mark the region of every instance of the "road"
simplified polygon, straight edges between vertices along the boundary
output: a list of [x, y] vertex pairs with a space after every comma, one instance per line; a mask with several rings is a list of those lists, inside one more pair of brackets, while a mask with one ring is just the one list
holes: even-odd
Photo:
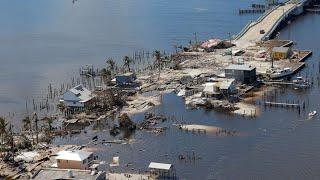
[[251, 26], [236, 42], [237, 46], [241, 47], [245, 47], [251, 44], [261, 40], [264, 36], [265, 35], [260, 33], [260, 30], [264, 30], [266, 34], [267, 33], [272, 30], [273, 27], [277, 22], [279, 20], [292, 8], [297, 5], [295, 4], [286, 4], [282, 6], [280, 6], [275, 9], [263, 19], [263, 20], [256, 24]]

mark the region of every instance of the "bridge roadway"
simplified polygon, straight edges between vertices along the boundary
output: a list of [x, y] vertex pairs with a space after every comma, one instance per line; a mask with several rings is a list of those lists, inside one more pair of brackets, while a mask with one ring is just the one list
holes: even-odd
[[[263, 40], [263, 38], [268, 34], [273, 33], [269, 31], [274, 31], [274, 26], [278, 26], [278, 21], [283, 21], [281, 20], [285, 19], [286, 15], [290, 13], [292, 9], [294, 9], [296, 5], [295, 3], [288, 3], [283, 5], [276, 8], [260, 21], [251, 23], [250, 25], [244, 34], [236, 39], [235, 42], [236, 43], [238, 47], [246, 47], [258, 41]], [[260, 30], [264, 30], [265, 32], [264, 34], [260, 34]]]

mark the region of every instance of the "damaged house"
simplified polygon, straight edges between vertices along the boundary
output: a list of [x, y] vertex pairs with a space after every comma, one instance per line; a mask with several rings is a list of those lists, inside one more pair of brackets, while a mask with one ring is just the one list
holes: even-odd
[[64, 103], [65, 106], [73, 108], [83, 108], [91, 104], [92, 104], [94, 97], [95, 97], [90, 90], [87, 89], [80, 84], [70, 89], [64, 93], [62, 99], [60, 99], [60, 102]]

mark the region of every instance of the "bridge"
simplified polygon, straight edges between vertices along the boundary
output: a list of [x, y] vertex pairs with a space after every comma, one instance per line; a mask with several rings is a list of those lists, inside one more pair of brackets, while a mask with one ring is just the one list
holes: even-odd
[[307, 0], [298, 0], [300, 1], [294, 0], [296, 1], [289, 1], [284, 4], [276, 6], [265, 13], [256, 21], [248, 23], [244, 28], [234, 39], [235, 44], [239, 47], [247, 47], [255, 43], [256, 42], [263, 40], [268, 40], [280, 24], [281, 22], [286, 20], [286, 18], [293, 14], [299, 14], [303, 12], [303, 5], [309, 1]]

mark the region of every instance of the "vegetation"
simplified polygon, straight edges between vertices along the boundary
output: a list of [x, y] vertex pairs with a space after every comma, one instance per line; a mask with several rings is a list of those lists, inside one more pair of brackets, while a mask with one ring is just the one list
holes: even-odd
[[108, 70], [110, 70], [112, 74], [112, 78], [113, 77], [115, 73], [116, 65], [115, 61], [111, 58], [109, 58], [106, 62]]
[[5, 142], [5, 141], [7, 134], [7, 126], [8, 124], [6, 120], [2, 117], [0, 117], [0, 132], [1, 144], [4, 144]]
[[110, 70], [108, 70], [105, 68], [104, 67], [101, 71], [101, 76], [103, 81], [106, 85], [110, 85], [111, 83], [112, 78], [112, 74]]
[[158, 76], [158, 79], [160, 79], [160, 74], [162, 66], [161, 54], [160, 51], [156, 50], [154, 55], [155, 57], [156, 64], [158, 68], [158, 74], [159, 72]]
[[119, 120], [119, 124], [120, 128], [123, 128], [129, 130], [134, 130], [136, 129], [136, 125], [125, 112], [124, 114], [120, 115]]
[[130, 67], [133, 62], [134, 61], [130, 58], [128, 57], [130, 56], [124, 56], [123, 60], [124, 62], [123, 67], [125, 71], [131, 72], [131, 68]]
[[39, 135], [38, 126], [38, 122], [39, 120], [36, 112], [34, 112], [32, 118], [34, 122], [34, 127], [36, 135], [36, 144], [40, 143], [39, 142]]
[[2, 157], [4, 153], [6, 155], [4, 159], [5, 160], [13, 160], [13, 156], [15, 151], [16, 151], [14, 140], [13, 127], [12, 125], [8, 123], [6, 119], [2, 117], [0, 117], [0, 134], [1, 138], [0, 147], [0, 154]]

